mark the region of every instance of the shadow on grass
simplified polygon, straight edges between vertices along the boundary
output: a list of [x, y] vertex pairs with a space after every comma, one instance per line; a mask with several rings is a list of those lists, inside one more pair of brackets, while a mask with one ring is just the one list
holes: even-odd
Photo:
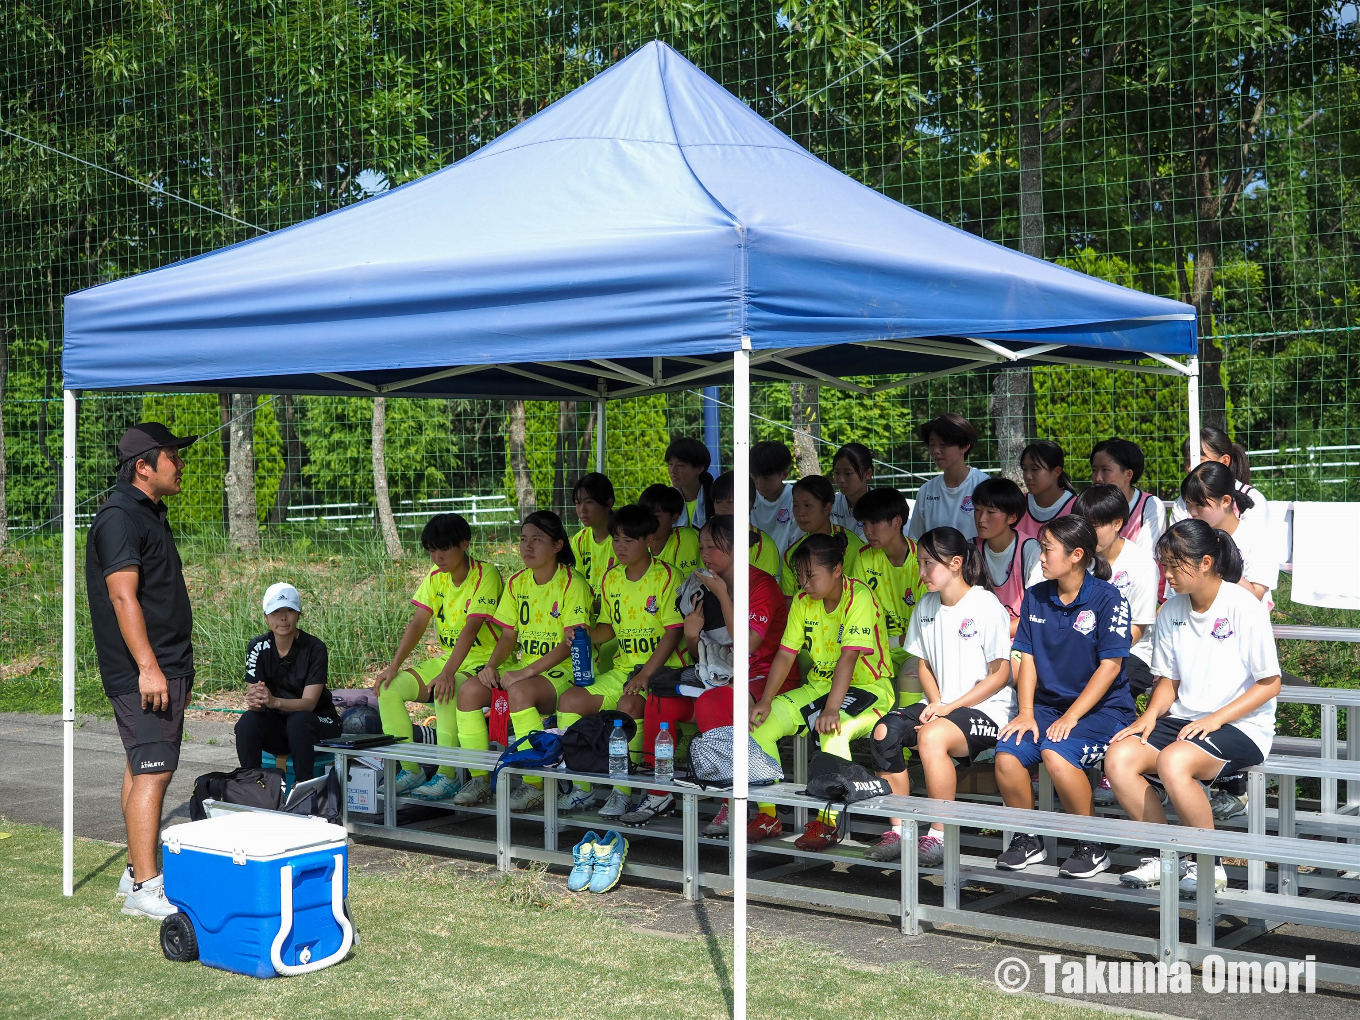
[[717, 978], [725, 1000], [729, 1016], [734, 1015], [734, 993], [731, 976], [723, 942], [714, 931], [709, 918], [706, 906], [702, 901], [695, 907], [699, 928], [704, 939], [714, 973]]
[[82, 877], [74, 886], [73, 891], [79, 891], [95, 878], [103, 874], [116, 862], [126, 858], [127, 851], [120, 847], [100, 865]]

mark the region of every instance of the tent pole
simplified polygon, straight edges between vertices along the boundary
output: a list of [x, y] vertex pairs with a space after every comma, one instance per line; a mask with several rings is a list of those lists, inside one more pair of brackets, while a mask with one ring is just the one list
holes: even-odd
[[1200, 394], [1199, 390], [1200, 376], [1200, 366], [1198, 357], [1191, 357], [1188, 361], [1187, 385], [1188, 389], [1189, 465], [1191, 470], [1198, 466], [1201, 460], [1201, 444], [1200, 440], [1201, 422]]
[[[739, 554], [733, 576], [733, 707], [733, 794], [728, 812], [732, 865], [734, 915], [733, 1020], [746, 1020], [747, 961], [746, 954], [747, 898], [747, 856], [746, 833], [749, 784], [749, 734], [746, 722], [749, 716], [749, 627], [750, 579], [745, 554]], [[750, 338], [742, 337], [742, 350], [734, 352], [733, 470], [736, 481], [736, 492], [745, 494], [749, 479], [750, 427]], [[744, 538], [739, 541], [738, 550], [745, 550]]]
[[63, 896], [73, 896], [74, 864], [73, 858], [74, 844], [74, 739], [76, 651], [75, 638], [76, 451], [76, 417], [77, 395], [73, 390], [63, 390], [63, 438], [62, 605], [63, 683], [62, 717], [63, 723], [63, 789], [62, 800], [63, 822]]
[[606, 410], [605, 383], [601, 379], [598, 387], [600, 395], [596, 402], [596, 439], [595, 472], [605, 473], [606, 445]]

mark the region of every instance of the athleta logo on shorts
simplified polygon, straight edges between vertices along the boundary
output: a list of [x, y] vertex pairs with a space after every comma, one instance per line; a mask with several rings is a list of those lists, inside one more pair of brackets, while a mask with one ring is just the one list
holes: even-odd
[[787, 509], [782, 508], [777, 511], [776, 517], [776, 521], [781, 524], [786, 524], [790, 522], [791, 518], [791, 512]]
[[1223, 641], [1233, 636], [1234, 632], [1229, 620], [1225, 618], [1217, 618], [1211, 632], [1212, 636], [1219, 641]]
[[550, 610], [550, 616], [555, 619], [560, 618], [560, 610], [558, 602], [554, 601]]
[[1095, 613], [1090, 610], [1084, 610], [1078, 613], [1073, 625], [1073, 629], [1084, 635], [1090, 634], [1095, 630], [1097, 623], [1097, 618]]
[[965, 618], [961, 623], [959, 629], [959, 636], [965, 639], [975, 636], [978, 632], [975, 622], [972, 618]]
[[658, 611], [658, 602], [655, 596], [649, 596], [644, 608], [646, 612], [652, 615], [656, 615]]
[[971, 496], [966, 496], [960, 506], [960, 512], [966, 514], [972, 514], [974, 511], [974, 505]]

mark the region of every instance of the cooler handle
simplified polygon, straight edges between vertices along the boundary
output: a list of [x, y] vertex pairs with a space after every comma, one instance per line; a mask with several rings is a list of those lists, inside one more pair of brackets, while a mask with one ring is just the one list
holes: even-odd
[[342, 931], [342, 942], [336, 952], [325, 958], [292, 965], [284, 964], [281, 957], [281, 948], [293, 925], [293, 866], [284, 865], [280, 871], [281, 915], [281, 927], [271, 946], [271, 961], [277, 973], [283, 976], [294, 976], [311, 972], [323, 968], [344, 958], [352, 947], [353, 939], [353, 928], [344, 911], [344, 861], [342, 855], [334, 855], [335, 866], [332, 878], [332, 912]]

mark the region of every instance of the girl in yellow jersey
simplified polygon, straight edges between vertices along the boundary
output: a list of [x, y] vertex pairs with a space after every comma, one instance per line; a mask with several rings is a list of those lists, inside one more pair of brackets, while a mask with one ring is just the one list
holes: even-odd
[[[850, 760], [850, 741], [870, 733], [879, 719], [894, 707], [894, 692], [883, 611], [866, 583], [843, 575], [844, 546], [839, 536], [809, 535], [802, 543], [792, 562], [802, 590], [791, 605], [785, 632], [759, 701], [749, 710], [752, 739], [778, 761], [778, 739], [811, 729], [817, 731], [822, 751]], [[823, 850], [830, 842], [829, 822], [815, 817], [795, 843], [800, 850]], [[802, 650], [810, 654], [811, 667], [802, 686], [783, 694], [777, 694]]]
[[780, 580], [781, 588], [787, 596], [793, 597], [798, 591], [800, 582], [793, 565], [793, 557], [807, 537], [817, 534], [843, 538], [845, 552], [843, 566], [847, 576], [853, 575], [857, 565], [859, 551], [864, 545], [863, 540], [853, 532], [833, 523], [831, 516], [835, 500], [835, 491], [829, 479], [819, 475], [801, 477], [794, 485], [792, 495], [792, 511], [795, 522], [804, 534], [788, 548], [784, 556]]
[[680, 491], [669, 486], [657, 484], [644, 489], [637, 503], [653, 513], [658, 521], [658, 529], [648, 545], [654, 557], [675, 567], [679, 575], [679, 583], [683, 583], [692, 571], [700, 566], [699, 549], [699, 531], [695, 528], [676, 524], [682, 517], [685, 507]]
[[[754, 566], [778, 580], [781, 572], [782, 558], [776, 542], [767, 533], [751, 524], [750, 530], [748, 564]], [[724, 472], [713, 482], [712, 495], [715, 516], [746, 517], [736, 513], [734, 476], [732, 472]]]
[[592, 608], [591, 620], [592, 626], [597, 618], [600, 583], [606, 570], [613, 564], [612, 542], [608, 527], [615, 500], [615, 490], [610, 480], [604, 474], [593, 472], [582, 477], [573, 488], [572, 498], [582, 527], [572, 538], [570, 544], [575, 557], [576, 566], [589, 585], [595, 604]]
[[[497, 639], [491, 620], [501, 599], [502, 579], [495, 567], [468, 556], [471, 534], [469, 524], [459, 514], [438, 514], [426, 524], [420, 540], [434, 563], [411, 600], [415, 609], [390, 664], [378, 674], [374, 686], [384, 733], [409, 740], [414, 733], [406, 702], [435, 702], [437, 744], [444, 746], [459, 746], [455, 717], [455, 696], [467, 679], [489, 661]], [[403, 761], [395, 785], [395, 793], [432, 801], [444, 799], [457, 793], [456, 769], [445, 765], [427, 782], [417, 763]], [[403, 669], [404, 662], [422, 638], [432, 619], [435, 623], [442, 654]]]
[[[489, 662], [458, 692], [457, 731], [463, 747], [485, 750], [489, 747], [488, 725], [483, 710], [491, 706], [495, 688], [506, 691], [514, 732], [518, 737], [543, 728], [543, 716], [555, 712], [560, 694], [571, 686], [570, 642], [577, 626], [587, 626], [591, 599], [589, 587], [575, 564], [575, 558], [560, 517], [550, 511], [530, 513], [522, 525], [519, 552], [525, 567], [507, 581], [494, 618], [501, 632]], [[456, 805], [471, 806], [490, 799], [491, 787], [486, 771], [471, 770], [472, 777], [455, 798]], [[524, 811], [543, 805], [542, 780], [527, 780], [511, 794], [511, 810]]]

